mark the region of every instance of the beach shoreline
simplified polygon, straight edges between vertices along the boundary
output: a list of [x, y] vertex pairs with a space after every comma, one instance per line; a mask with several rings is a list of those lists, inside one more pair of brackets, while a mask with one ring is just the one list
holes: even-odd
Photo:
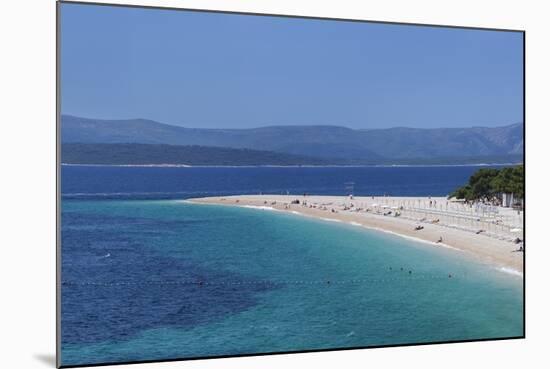
[[[509, 219], [502, 215], [500, 222], [491, 220], [494, 226], [485, 217], [480, 220], [470, 219], [469, 214], [463, 216], [455, 209], [460, 209], [460, 205], [451, 204], [450, 211], [448, 200], [443, 197], [357, 197], [304, 195], [239, 195], [235, 196], [191, 198], [185, 201], [196, 204], [226, 205], [277, 211], [329, 221], [344, 223], [407, 238], [413, 241], [426, 243], [436, 247], [442, 247], [462, 252], [478, 261], [503, 271], [523, 277], [523, 253], [515, 251], [520, 247], [512, 241], [516, 235], [506, 232], [512, 225], [503, 224], [502, 218], [509, 223]], [[511, 213], [511, 209], [502, 209], [503, 214]], [[419, 225], [423, 229], [415, 230]], [[425, 203], [426, 209], [420, 208]], [[476, 233], [482, 228], [484, 232]], [[453, 223], [461, 223], [460, 227]], [[499, 224], [502, 229], [498, 232]]]

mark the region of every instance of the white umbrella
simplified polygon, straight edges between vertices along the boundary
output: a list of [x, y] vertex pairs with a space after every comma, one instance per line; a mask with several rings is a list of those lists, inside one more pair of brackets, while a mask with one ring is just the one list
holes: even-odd
[[510, 229], [510, 232], [515, 233], [523, 232], [522, 231], [522, 229], [518, 228], [514, 228]]

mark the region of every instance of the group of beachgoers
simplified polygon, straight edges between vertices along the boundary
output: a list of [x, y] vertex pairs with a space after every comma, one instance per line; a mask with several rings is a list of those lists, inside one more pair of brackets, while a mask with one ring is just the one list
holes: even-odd
[[[339, 211], [352, 212], [361, 212], [370, 213], [383, 216], [387, 216], [400, 217], [405, 209], [403, 205], [391, 207], [387, 206], [381, 206], [374, 204], [365, 207], [357, 206], [352, 202], [344, 202], [339, 204], [335, 204], [331, 202], [325, 203], [310, 202], [308, 199], [309, 195], [304, 192], [302, 200], [296, 198], [283, 204], [283, 208], [288, 210], [293, 205], [298, 205], [312, 209], [317, 209], [323, 211], [329, 211], [332, 213], [338, 213]], [[420, 232], [425, 227], [419, 223], [440, 224], [440, 218], [429, 219], [425, 217], [418, 219], [407, 217], [418, 222], [413, 229]], [[523, 241], [518, 237], [510, 241], [519, 245], [518, 252], [523, 252]], [[431, 208], [437, 207], [437, 200], [429, 198], [427, 205]], [[264, 200], [264, 205], [277, 205], [276, 201], [269, 202]], [[441, 236], [436, 240], [433, 241], [436, 243], [443, 243], [443, 237]], [[485, 229], [479, 229], [474, 232], [480, 234], [487, 232]], [[501, 224], [503, 220], [497, 219], [493, 221], [496, 224]], [[353, 195], [348, 195], [349, 200], [354, 200]], [[375, 200], [373, 195], [372, 199]]]
[[[293, 205], [298, 205], [303, 207], [336, 213], [340, 211], [349, 212], [361, 212], [384, 216], [400, 217], [404, 211], [415, 210], [406, 208], [402, 205], [390, 207], [386, 205], [382, 206], [375, 204], [363, 207], [355, 205], [353, 195], [348, 196], [350, 202], [344, 202], [337, 204], [330, 202], [325, 203], [309, 202], [309, 194], [304, 193], [302, 201], [298, 198], [282, 203], [282, 207], [289, 211]], [[442, 225], [448, 227], [457, 227], [449, 224], [440, 224], [440, 218], [429, 219], [426, 217], [417, 218], [409, 216], [403, 217], [417, 222], [414, 228], [415, 231], [422, 231], [425, 227], [420, 223], [424, 223]], [[514, 252], [524, 252], [523, 240], [518, 237], [513, 239], [509, 238], [507, 240], [519, 246]], [[433, 209], [438, 205], [437, 200], [429, 198], [428, 206]], [[483, 229], [469, 230], [477, 234], [487, 234], [489, 237], [488, 231]], [[263, 205], [270, 206], [276, 206], [278, 201], [269, 201], [265, 200]], [[495, 219], [491, 222], [497, 225], [502, 223], [502, 219]], [[443, 243], [443, 238], [441, 235], [434, 243]], [[239, 198], [234, 201], [239, 204]], [[370, 198], [374, 201], [374, 195]]]

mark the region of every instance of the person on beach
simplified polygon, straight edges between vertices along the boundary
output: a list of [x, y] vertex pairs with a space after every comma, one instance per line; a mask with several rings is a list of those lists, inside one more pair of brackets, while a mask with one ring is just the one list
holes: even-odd
[[442, 237], [440, 236], [437, 242], [435, 243], [442, 243], [443, 241]]

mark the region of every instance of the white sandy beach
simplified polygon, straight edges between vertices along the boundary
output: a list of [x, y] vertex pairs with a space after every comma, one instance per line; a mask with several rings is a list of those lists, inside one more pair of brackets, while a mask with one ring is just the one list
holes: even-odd
[[[436, 247], [449, 247], [462, 251], [484, 263], [523, 275], [523, 252], [516, 251], [523, 243], [517, 244], [513, 242], [516, 238], [523, 239], [523, 214], [508, 208], [470, 207], [461, 203], [452, 202], [443, 197], [358, 197], [302, 195], [241, 195], [239, 196], [212, 197], [189, 199], [188, 201], [195, 203], [269, 208], [328, 220], [339, 221], [387, 232], [428, 242]], [[419, 231], [414, 229], [418, 226], [423, 226]]]

